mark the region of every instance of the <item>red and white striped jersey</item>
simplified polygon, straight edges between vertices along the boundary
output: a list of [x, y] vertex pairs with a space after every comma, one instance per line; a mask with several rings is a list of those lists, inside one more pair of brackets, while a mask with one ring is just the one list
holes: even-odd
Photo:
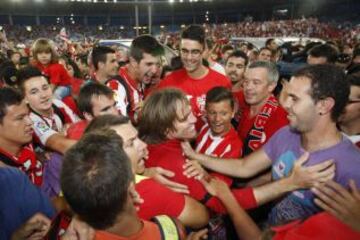
[[144, 89], [142, 86], [138, 86], [138, 83], [133, 79], [129, 76], [128, 71], [126, 66], [119, 68], [119, 74], [124, 80], [124, 84], [125, 82], [128, 92], [129, 92], [128, 99], [130, 106], [128, 110], [128, 115], [133, 122], [137, 122], [137, 118], [138, 118], [136, 111], [136, 110], [140, 104], [144, 99]]
[[33, 122], [33, 126], [35, 138], [36, 143], [38, 141], [44, 146], [46, 145], [46, 141], [54, 134], [62, 132], [65, 128], [65, 124], [70, 124], [80, 121], [79, 117], [66, 105], [61, 101], [57, 99], [53, 99], [53, 108], [54, 112], [50, 118], [42, 115], [32, 110], [29, 115]]
[[242, 152], [243, 144], [238, 135], [236, 131], [232, 127], [230, 130], [225, 136], [213, 136], [210, 129], [209, 124], [205, 124], [202, 128], [196, 140], [196, 151], [204, 154], [224, 158], [238, 158], [242, 156]]

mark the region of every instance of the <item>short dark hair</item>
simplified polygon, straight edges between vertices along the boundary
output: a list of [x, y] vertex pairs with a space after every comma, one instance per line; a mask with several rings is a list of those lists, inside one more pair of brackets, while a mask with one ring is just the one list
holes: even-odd
[[209, 103], [218, 103], [224, 101], [229, 101], [232, 109], [234, 109], [234, 100], [232, 92], [228, 89], [224, 87], [214, 87], [207, 92], [206, 97], [206, 107], [207, 107]]
[[228, 44], [224, 45], [221, 49], [221, 52], [223, 55], [226, 51], [230, 50], [234, 50], [234, 47], [232, 45]]
[[123, 142], [121, 138], [115, 131], [108, 129], [100, 131], [95, 131], [84, 135], [79, 142], [69, 149], [65, 154], [61, 174], [61, 187], [65, 197], [71, 208], [83, 220], [95, 229], [103, 230], [114, 225], [116, 221], [117, 216], [123, 211], [128, 199], [128, 189], [129, 185], [133, 179], [133, 175], [131, 170], [130, 161], [123, 149]]
[[160, 43], [153, 37], [149, 35], [143, 35], [139, 36], [133, 40], [130, 49], [130, 57], [135, 58], [136, 62], [140, 62], [143, 58], [143, 53], [149, 54], [153, 56], [160, 56], [164, 54], [164, 49]]
[[81, 88], [79, 94], [78, 99], [77, 101], [79, 110], [82, 114], [87, 113], [93, 115], [92, 107], [93, 108], [91, 101], [93, 96], [98, 96], [103, 95], [112, 98], [114, 93], [113, 92], [110, 88], [102, 84], [93, 82], [87, 84]]
[[350, 91], [350, 87], [349, 83], [345, 79], [345, 73], [339, 68], [333, 65], [326, 64], [314, 65], [303, 68], [294, 73], [293, 77], [305, 77], [311, 80], [311, 90], [310, 95], [315, 103], [323, 99], [330, 97], [334, 99], [335, 103], [331, 113], [331, 119], [335, 122], [343, 111], [348, 101]]
[[44, 77], [47, 81], [48, 79], [48, 78], [42, 74], [40, 70], [37, 68], [32, 66], [28, 66], [23, 68], [18, 71], [18, 77], [17, 75], [19, 89], [21, 90], [22, 94], [25, 94], [25, 90], [24, 88], [25, 82], [34, 77]]
[[103, 46], [96, 46], [98, 47], [94, 47], [91, 54], [91, 61], [96, 71], [97, 69], [98, 71], [98, 66], [99, 62], [106, 63], [107, 58], [107, 54], [114, 54], [115, 52], [116, 51], [110, 48], [111, 47]]
[[248, 62], [248, 57], [244, 52], [240, 50], [237, 50], [235, 51], [229, 55], [228, 60], [227, 58], [226, 63], [230, 58], [234, 57], [237, 58], [241, 58], [245, 60], [245, 66], [247, 66]]
[[164, 89], [158, 90], [153, 93], [146, 99], [141, 113], [141, 117], [138, 124], [138, 128], [140, 137], [147, 143], [159, 143], [166, 140], [166, 136], [168, 131], [175, 130], [174, 121], [179, 117], [177, 113], [178, 103], [180, 102], [189, 103], [184, 93], [178, 89], [172, 88], [168, 88]]
[[110, 128], [110, 127], [119, 125], [126, 124], [130, 122], [130, 120], [128, 117], [124, 116], [108, 114], [107, 114], [96, 117], [92, 120], [86, 128], [84, 133], [86, 134], [86, 133], [101, 129], [106, 128]]
[[2, 125], [3, 119], [6, 116], [8, 107], [14, 105], [19, 105], [21, 104], [23, 100], [23, 96], [16, 90], [12, 88], [8, 87], [3, 87], [5, 88], [0, 88], [0, 122]]
[[204, 48], [206, 43], [205, 40], [205, 32], [204, 28], [200, 25], [190, 25], [182, 31], [181, 35], [181, 39], [188, 39], [199, 42]]
[[319, 57], [323, 57], [327, 59], [327, 63], [335, 63], [336, 59], [337, 59], [338, 51], [332, 46], [328, 44], [320, 44], [322, 45], [317, 45], [310, 49], [308, 55], [319, 58]]

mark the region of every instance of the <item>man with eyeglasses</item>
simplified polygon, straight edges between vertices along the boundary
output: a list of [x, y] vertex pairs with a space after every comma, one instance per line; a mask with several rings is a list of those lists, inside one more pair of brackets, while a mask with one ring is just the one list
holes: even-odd
[[196, 127], [199, 131], [204, 122], [205, 103], [206, 93], [214, 87], [221, 86], [231, 89], [231, 83], [229, 79], [223, 75], [205, 66], [204, 67], [202, 55], [205, 50], [205, 32], [202, 26], [196, 25], [190, 25], [181, 33], [180, 52], [183, 68], [173, 72], [160, 82], [159, 88], [173, 87], [178, 88], [184, 92], [185, 92], [191, 104], [193, 112], [197, 119]]
[[350, 83], [350, 91], [349, 100], [345, 108], [344, 113], [340, 117], [339, 121], [339, 125], [341, 129], [350, 139], [353, 143], [360, 147], [360, 77], [349, 75], [346, 80]]

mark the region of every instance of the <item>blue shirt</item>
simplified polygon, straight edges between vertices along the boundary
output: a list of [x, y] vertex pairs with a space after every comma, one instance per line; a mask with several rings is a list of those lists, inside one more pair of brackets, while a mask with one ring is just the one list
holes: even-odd
[[10, 239], [13, 232], [16, 230], [31, 217], [36, 213], [40, 212], [51, 219], [55, 215], [55, 211], [48, 198], [34, 185], [30, 181], [26, 175], [18, 169], [10, 167], [0, 167], [0, 239]]

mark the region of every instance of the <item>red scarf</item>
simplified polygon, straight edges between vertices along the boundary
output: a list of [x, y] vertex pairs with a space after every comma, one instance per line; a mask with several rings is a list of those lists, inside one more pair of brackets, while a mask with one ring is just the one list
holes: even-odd
[[18, 157], [13, 156], [4, 150], [0, 148], [0, 161], [1, 161], [7, 165], [15, 167], [19, 169], [25, 173], [30, 179], [33, 184], [37, 186], [41, 186], [43, 179], [43, 166], [41, 162], [37, 160], [32, 144], [29, 144], [22, 148], [22, 149], [18, 156]]
[[244, 154], [245, 156], [249, 154], [255, 150], [259, 148], [259, 147], [265, 140], [262, 138], [266, 135], [264, 135], [264, 127], [271, 116], [277, 109], [279, 105], [277, 99], [272, 94], [267, 100], [260, 112], [256, 117], [254, 123], [247, 136], [244, 142]]

